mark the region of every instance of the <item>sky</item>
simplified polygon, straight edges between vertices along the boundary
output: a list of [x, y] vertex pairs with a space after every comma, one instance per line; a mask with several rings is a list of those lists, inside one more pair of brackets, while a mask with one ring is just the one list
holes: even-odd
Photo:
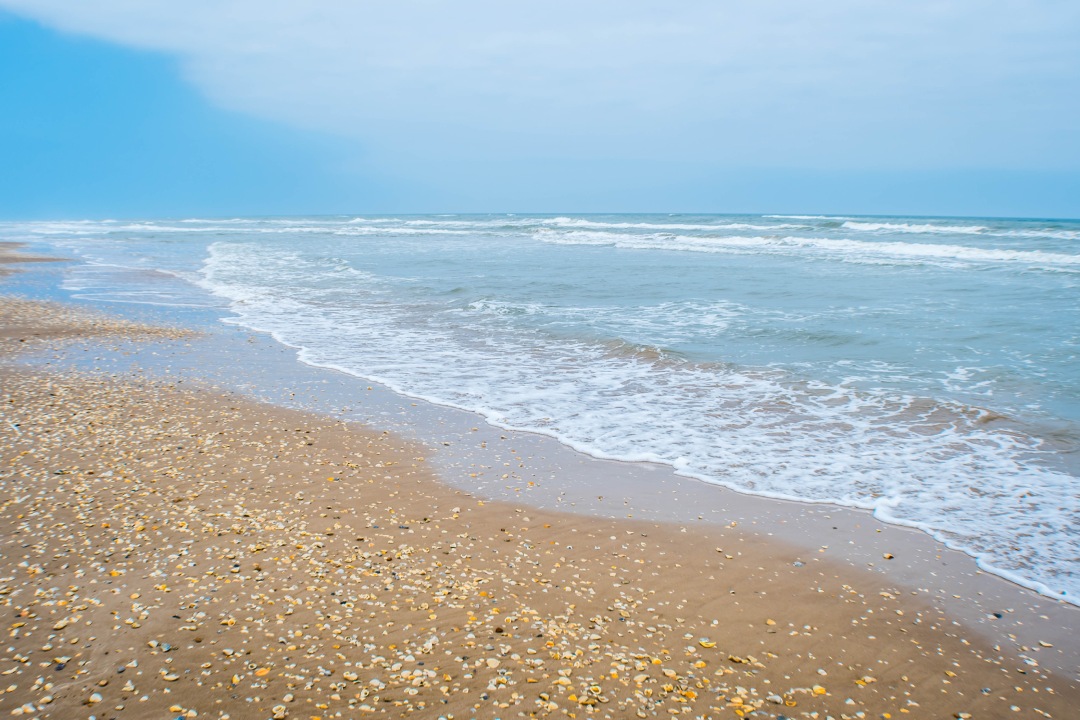
[[1056, 217], [1080, 217], [1080, 4], [1072, 0], [816, 0], [721, 0], [369, 1], [282, 2], [271, 0], [0, 0], [0, 217], [89, 217], [412, 212], [779, 212]]

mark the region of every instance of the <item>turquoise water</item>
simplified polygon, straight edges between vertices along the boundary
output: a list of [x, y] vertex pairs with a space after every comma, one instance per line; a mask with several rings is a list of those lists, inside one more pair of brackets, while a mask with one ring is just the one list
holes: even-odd
[[81, 297], [103, 301], [216, 306], [230, 310], [232, 322], [267, 332], [296, 348], [302, 360], [384, 383], [400, 392], [481, 413], [495, 424], [546, 433], [595, 456], [669, 463], [687, 475], [757, 494], [870, 508], [885, 521], [918, 526], [977, 557], [984, 567], [1058, 597], [1080, 597], [1080, 318], [1080, 222], [1033, 220], [680, 215], [535, 216], [453, 215], [22, 223], [0, 224], [0, 237], [38, 242], [88, 261], [68, 271], [67, 287]]

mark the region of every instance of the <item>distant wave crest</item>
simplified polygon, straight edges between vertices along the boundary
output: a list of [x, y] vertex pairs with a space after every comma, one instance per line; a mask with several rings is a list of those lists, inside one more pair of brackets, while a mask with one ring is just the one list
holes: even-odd
[[846, 258], [885, 257], [934, 261], [957, 261], [995, 263], [1023, 263], [1033, 265], [1066, 266], [1080, 265], [1080, 255], [995, 248], [983, 248], [950, 244], [917, 243], [792, 236], [779, 237], [743, 236], [638, 235], [605, 232], [575, 231], [563, 232], [541, 229], [535, 233], [542, 241], [559, 244], [582, 244], [605, 245], [633, 249], [723, 253], [748, 253], [755, 252], [792, 253], [814, 251], [836, 255]]

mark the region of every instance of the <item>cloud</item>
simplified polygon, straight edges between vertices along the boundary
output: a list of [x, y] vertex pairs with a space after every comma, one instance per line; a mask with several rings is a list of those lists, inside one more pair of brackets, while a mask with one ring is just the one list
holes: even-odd
[[68, 0], [0, 0], [0, 6], [62, 30], [176, 55], [187, 79], [218, 106], [351, 139], [370, 155], [407, 173], [462, 161], [486, 165], [563, 157], [688, 163], [717, 168], [754, 166], [819, 168], [1004, 167], [1042, 169], [1080, 168], [1080, 143], [1073, 125], [1080, 107], [1080, 4], [1055, 0], [952, 0], [720, 1], [592, 0], [529, 2], [403, 0], [396, 2], [337, 0], [309, 3], [256, 0], [102, 0], [87, 4]]

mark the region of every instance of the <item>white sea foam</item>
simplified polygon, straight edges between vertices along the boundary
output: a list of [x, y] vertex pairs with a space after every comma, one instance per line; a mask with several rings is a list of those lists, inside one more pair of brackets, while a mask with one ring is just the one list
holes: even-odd
[[[74, 266], [63, 277], [61, 287], [71, 293], [73, 298], [99, 302], [194, 308], [222, 307], [222, 301], [199, 290], [192, 284], [198, 280], [189, 273], [180, 273], [159, 269], [154, 269], [90, 260], [84, 264]], [[139, 275], [156, 275], [152, 282], [138, 282]]]
[[398, 235], [472, 235], [472, 231], [460, 229], [447, 228], [394, 226], [396, 227], [373, 227], [345, 228], [332, 230], [332, 234], [343, 235], [368, 236], [377, 235], [381, 236]]
[[813, 215], [783, 215], [773, 214], [771, 215], [763, 215], [764, 218], [777, 219], [791, 219], [814, 220], [846, 220], [851, 218], [843, 216]]
[[571, 307], [533, 303], [514, 303], [492, 299], [483, 299], [471, 302], [461, 308], [451, 308], [446, 312], [464, 315], [475, 313], [494, 316], [514, 317], [524, 315], [530, 316], [536, 325], [548, 328], [592, 328], [595, 334], [606, 337], [621, 335], [635, 342], [648, 342], [656, 346], [671, 346], [698, 338], [704, 333], [719, 333], [728, 328], [732, 321], [750, 312], [736, 303], [719, 301], [713, 302], [692, 301], [639, 306], [631, 317], [620, 308], [599, 306]]
[[931, 243], [910, 243], [891, 241], [871, 241], [820, 237], [712, 236], [623, 234], [597, 231], [556, 231], [542, 228], [536, 231], [536, 237], [546, 242], [561, 244], [606, 245], [629, 249], [729, 253], [765, 252], [787, 254], [817, 251], [845, 258], [890, 257], [904, 259], [945, 260], [990, 263], [1023, 263], [1033, 265], [1080, 265], [1080, 255]]
[[552, 219], [539, 221], [543, 225], [562, 228], [632, 229], [658, 230], [670, 232], [682, 230], [705, 232], [714, 232], [724, 230], [775, 230], [805, 228], [809, 226], [798, 224], [760, 224], [723, 222], [705, 223], [659, 223], [637, 222], [603, 222], [577, 218], [560, 217]]
[[850, 220], [842, 224], [844, 228], [867, 232], [883, 231], [900, 233], [965, 234], [983, 234], [989, 229], [984, 226], [970, 225], [947, 225], [877, 222], [862, 222]]
[[1043, 229], [1007, 230], [995, 234], [1006, 237], [1035, 238], [1048, 238], [1066, 240], [1080, 240], [1080, 231], [1048, 228]]
[[861, 220], [852, 217], [801, 215], [764, 215], [765, 218], [835, 221], [846, 221], [841, 224], [842, 229], [871, 233], [897, 233], [955, 235], [983, 235], [1001, 237], [1034, 238], [1047, 238], [1069, 240], [1080, 239], [1080, 231], [1051, 227], [1042, 228], [1036, 227], [1021, 229], [998, 229], [984, 225], [963, 225], [944, 223], [916, 223]]

